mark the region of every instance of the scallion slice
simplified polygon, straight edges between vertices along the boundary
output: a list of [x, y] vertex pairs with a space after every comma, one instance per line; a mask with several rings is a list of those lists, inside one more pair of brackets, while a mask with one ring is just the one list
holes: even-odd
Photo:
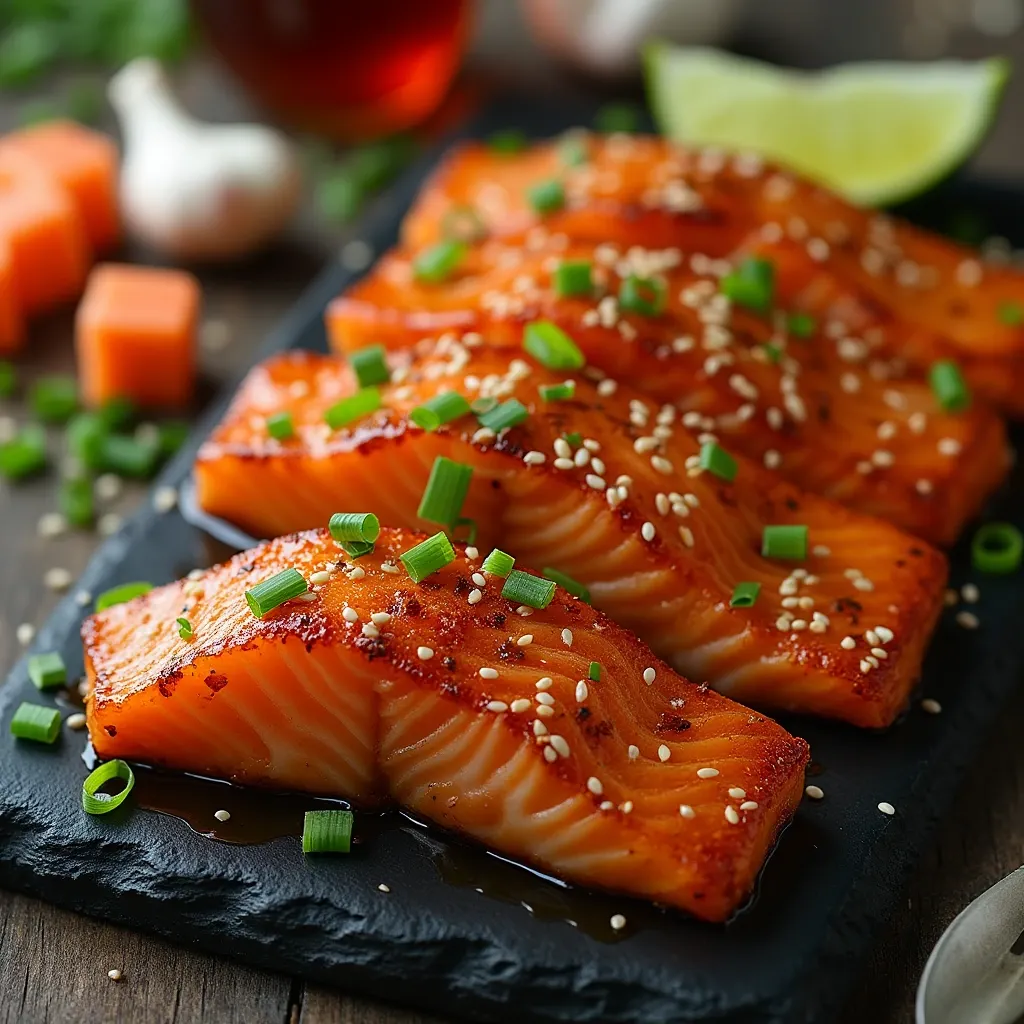
[[148, 593], [154, 588], [150, 582], [138, 581], [123, 584], [106, 590], [97, 597], [95, 604], [95, 611], [99, 613], [115, 605], [121, 604]]
[[17, 376], [15, 368], [12, 363], [5, 360], [0, 360], [0, 397], [5, 398], [13, 396], [17, 389]]
[[596, 113], [594, 123], [598, 131], [608, 133], [633, 133], [639, 131], [642, 119], [642, 112], [636, 105], [628, 102], [619, 101], [602, 106]]
[[[84, 780], [82, 790], [82, 803], [84, 811], [92, 815], [101, 815], [111, 812], [124, 802], [134, 787], [135, 781], [134, 774], [130, 766], [122, 760], [111, 760], [99, 766]], [[99, 792], [101, 786], [115, 779], [123, 780], [124, 785], [118, 792], [112, 795]]]
[[567, 167], [575, 167], [585, 165], [589, 160], [589, 152], [585, 134], [577, 131], [566, 133], [558, 144], [558, 153], [561, 163]]
[[268, 417], [265, 422], [268, 434], [275, 439], [282, 441], [291, 438], [294, 434], [294, 424], [292, 414], [287, 411], [282, 411], [274, 414]]
[[42, 690], [61, 686], [65, 684], [67, 677], [66, 668], [61, 655], [56, 652], [48, 652], [31, 656], [28, 661], [28, 673], [31, 680], [38, 689]]
[[470, 405], [470, 408], [473, 414], [478, 416], [486, 413], [497, 407], [499, 401], [496, 397], [490, 396], [486, 396], [475, 399]]
[[541, 610], [547, 608], [555, 594], [556, 586], [553, 581], [541, 578], [519, 570], [512, 570], [508, 575], [501, 592], [502, 597], [516, 604], [530, 607]]
[[375, 549], [375, 544], [365, 542], [351, 541], [340, 544], [342, 548], [346, 553], [350, 559], [354, 560], [372, 553]]
[[105, 427], [109, 430], [121, 430], [129, 428], [136, 418], [137, 414], [137, 409], [134, 402], [126, 396], [113, 396], [104, 402], [98, 412], [99, 417]]
[[581, 434], [578, 432], [572, 432], [561, 435], [568, 445], [569, 444], [570, 448], [575, 449], [579, 448], [582, 444], [583, 439]]
[[589, 296], [593, 293], [592, 264], [588, 261], [577, 260], [573, 261], [563, 261], [556, 267], [553, 277], [554, 288], [556, 295], [563, 298], [577, 296]]
[[769, 260], [757, 257], [746, 258], [734, 271], [721, 278], [720, 291], [735, 304], [760, 313], [767, 312], [771, 306], [774, 295], [775, 273], [774, 264]]
[[973, 565], [978, 571], [991, 574], [1007, 574], [1015, 572], [1020, 566], [1024, 552], [1024, 539], [1019, 529], [1012, 524], [1004, 522], [996, 522], [983, 525], [974, 535], [971, 546]]
[[1019, 303], [1011, 301], [1001, 302], [998, 308], [997, 314], [1000, 322], [1007, 326], [1019, 326], [1024, 323], [1024, 307]]
[[449, 391], [436, 395], [411, 411], [409, 415], [411, 420], [427, 432], [434, 432], [441, 426], [468, 414], [471, 410], [470, 404], [459, 392]]
[[730, 602], [730, 607], [751, 607], [756, 601], [761, 589], [761, 583], [755, 581], [739, 582], [735, 587]]
[[620, 309], [647, 317], [658, 316], [665, 308], [667, 290], [664, 282], [655, 278], [647, 278], [636, 275], [630, 275], [621, 282], [618, 300]]
[[817, 326], [815, 318], [809, 314], [802, 312], [795, 312], [790, 314], [787, 320], [787, 326], [789, 334], [794, 337], [805, 340], [813, 336]]
[[509, 554], [499, 549], [494, 548], [485, 559], [482, 565], [483, 570], [488, 573], [501, 577], [507, 577], [511, 572], [514, 566], [515, 558]]
[[529, 414], [525, 406], [517, 399], [511, 398], [502, 403], [487, 413], [478, 416], [478, 420], [481, 425], [497, 433], [504, 429], [513, 427], [525, 421]]
[[573, 399], [575, 394], [575, 381], [566, 381], [556, 385], [539, 385], [538, 390], [541, 398], [546, 402], [569, 400]]
[[462, 542], [468, 545], [475, 545], [478, 532], [478, 525], [476, 519], [465, 517], [460, 517], [451, 525], [450, 530], [454, 538], [457, 531], [466, 528], [466, 536]]
[[438, 532], [399, 556], [411, 579], [417, 583], [455, 560], [455, 552], [449, 539], [443, 532]]
[[131, 436], [115, 434], [106, 434], [101, 440], [101, 462], [104, 469], [122, 476], [140, 479], [145, 479], [153, 475], [157, 468], [160, 458], [160, 443], [158, 437], [139, 440]]
[[362, 389], [355, 394], [339, 401], [325, 411], [324, 418], [333, 431], [342, 428], [361, 418], [374, 412], [382, 406], [382, 399], [379, 389], [375, 386], [370, 386]]
[[190, 640], [194, 635], [194, 630], [189, 620], [183, 617], [177, 617], [176, 622], [180, 638], [184, 640]]
[[22, 701], [10, 722], [10, 733], [17, 738], [48, 744], [54, 743], [59, 733], [61, 720], [59, 710]]
[[44, 430], [37, 425], [30, 425], [25, 427], [10, 441], [0, 444], [0, 475], [13, 480], [23, 479], [42, 470], [47, 465], [46, 438]]
[[103, 468], [103, 441], [109, 431], [100, 414], [87, 412], [76, 415], [68, 423], [65, 434], [68, 452], [84, 467], [91, 470], [99, 470]]
[[966, 411], [971, 405], [971, 392], [956, 362], [949, 360], [942, 360], [932, 365], [929, 372], [929, 380], [932, 391], [941, 408], [946, 412], [955, 413]]
[[261, 619], [274, 609], [308, 591], [308, 583], [296, 568], [288, 568], [261, 582], [245, 592], [245, 598], [254, 617]]
[[160, 423], [157, 427], [159, 453], [162, 458], [166, 458], [176, 453], [183, 445], [187, 439], [191, 428], [187, 421], [172, 420]]
[[339, 543], [373, 544], [379, 536], [380, 528], [378, 517], [372, 513], [334, 513], [331, 518], [328, 525], [332, 538]]
[[762, 345], [761, 348], [764, 352], [768, 362], [774, 365], [778, 365], [781, 360], [782, 354], [782, 349], [776, 344], [770, 342]]
[[588, 604], [591, 604], [591, 596], [588, 588], [571, 577], [551, 567], [544, 567], [543, 574], [546, 578], [553, 581], [569, 593]]
[[539, 362], [550, 370], [569, 370], [582, 368], [585, 364], [585, 357], [573, 340], [560, 328], [550, 321], [535, 321], [525, 325], [523, 333], [523, 345], [525, 350]]
[[468, 250], [465, 242], [452, 238], [448, 238], [434, 244], [420, 252], [413, 261], [413, 271], [417, 280], [433, 284], [441, 283], [451, 277], [465, 259]]
[[487, 139], [488, 148], [493, 152], [505, 155], [517, 154], [527, 147], [527, 137], [521, 129], [515, 128], [510, 128], [493, 132]]
[[353, 812], [343, 809], [305, 811], [302, 840], [302, 849], [304, 854], [338, 853], [350, 853], [354, 819]]
[[595, 682], [600, 681], [601, 675], [601, 664], [595, 661], [589, 663], [588, 676], [589, 680]]
[[355, 374], [360, 387], [363, 388], [389, 382], [390, 374], [386, 360], [386, 355], [384, 347], [378, 344], [365, 347], [352, 352], [349, 356], [349, 363]]
[[71, 525], [79, 527], [88, 527], [94, 520], [94, 504], [92, 482], [86, 477], [76, 477], [62, 481], [58, 494], [58, 505], [60, 510]]
[[535, 212], [539, 214], [544, 214], [556, 212], [565, 206], [565, 192], [562, 183], [556, 179], [550, 179], [538, 183], [530, 187], [526, 194], [528, 202]]
[[78, 410], [78, 394], [77, 383], [74, 378], [53, 376], [41, 378], [34, 384], [29, 393], [29, 402], [33, 412], [38, 419], [50, 423], [64, 423]]
[[768, 525], [763, 528], [762, 539], [762, 557], [790, 560], [806, 560], [808, 548], [808, 527], [804, 525]]
[[459, 519], [468, 491], [473, 472], [471, 467], [439, 455], [435, 460], [417, 512], [419, 518], [450, 527]]
[[737, 462], [727, 451], [714, 442], [707, 442], [701, 446], [699, 461], [699, 467], [730, 483], [735, 479], [738, 468]]

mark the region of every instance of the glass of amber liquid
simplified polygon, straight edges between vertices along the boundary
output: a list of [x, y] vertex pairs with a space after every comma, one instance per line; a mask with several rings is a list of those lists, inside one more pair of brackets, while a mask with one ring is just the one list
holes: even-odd
[[460, 63], [470, 28], [471, 0], [191, 0], [202, 31], [225, 64], [260, 104], [295, 125], [344, 139], [365, 138], [400, 131], [424, 119], [440, 104]]

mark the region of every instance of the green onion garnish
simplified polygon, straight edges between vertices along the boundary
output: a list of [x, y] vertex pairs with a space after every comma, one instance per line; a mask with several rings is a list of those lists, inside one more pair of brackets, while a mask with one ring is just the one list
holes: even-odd
[[589, 680], [595, 682], [600, 681], [601, 675], [601, 664], [595, 661], [589, 663], [588, 676]]
[[955, 413], [967, 410], [971, 404], [971, 392], [957, 364], [951, 360], [943, 360], [932, 364], [929, 373], [929, 381], [934, 395], [941, 408], [946, 412]]
[[[125, 761], [113, 760], [103, 764], [90, 773], [84, 781], [82, 789], [82, 803], [84, 811], [92, 815], [102, 815], [114, 810], [123, 803], [134, 787], [135, 779], [132, 769]], [[110, 795], [98, 792], [103, 785], [114, 779], [122, 780], [124, 785], [116, 794]]]
[[339, 543], [373, 544], [379, 536], [380, 528], [378, 517], [372, 513], [334, 513], [331, 518], [328, 525], [332, 538]]
[[502, 577], [507, 577], [511, 572], [514, 566], [515, 558], [509, 554], [499, 549], [494, 548], [482, 563], [482, 567], [485, 572]]
[[565, 204], [565, 194], [563, 184], [556, 179], [550, 179], [536, 184], [529, 188], [526, 193], [528, 202], [535, 212], [539, 214], [553, 213], [563, 208]]
[[157, 425], [159, 453], [163, 457], [169, 457], [174, 454], [183, 446], [189, 435], [191, 427], [187, 421], [172, 420], [163, 422]]
[[409, 415], [412, 421], [426, 431], [431, 432], [435, 431], [441, 426], [462, 417], [471, 411], [470, 403], [458, 392], [448, 391], [435, 396], [413, 409]]
[[46, 466], [47, 460], [45, 431], [37, 425], [28, 425], [21, 430], [15, 438], [0, 445], [0, 474], [9, 479], [22, 479], [40, 471]]
[[274, 414], [268, 417], [265, 422], [267, 431], [270, 436], [277, 440], [286, 440], [290, 438], [294, 435], [294, 426], [292, 414], [287, 411], [283, 411]]
[[261, 619], [274, 609], [308, 591], [308, 584], [296, 568], [289, 568], [279, 572], [245, 592], [245, 598], [253, 616]]
[[1018, 302], [1003, 302], [999, 305], [997, 315], [1001, 323], [1008, 326], [1020, 326], [1024, 321], [1024, 308]]
[[738, 468], [736, 461], [727, 451], [714, 442], [707, 442], [701, 446], [699, 467], [728, 482], [732, 482], [736, 476]]
[[1024, 552], [1024, 538], [1021, 533], [1014, 525], [1004, 522], [987, 523], [979, 528], [972, 540], [972, 564], [979, 571], [991, 574], [1008, 574], [1016, 571], [1021, 563]]
[[575, 449], [579, 448], [582, 444], [583, 439], [581, 433], [577, 432], [573, 432], [571, 433], [566, 433], [562, 435], [563, 438], [571, 448]]
[[463, 261], [467, 253], [467, 245], [459, 240], [449, 238], [436, 243], [420, 252], [413, 261], [413, 271], [417, 280], [435, 284], [443, 282], [452, 275]]
[[475, 208], [465, 205], [456, 205], [447, 210], [442, 220], [442, 233], [444, 238], [469, 243], [481, 240], [487, 236], [487, 228], [482, 218]]
[[382, 404], [381, 394], [377, 387], [371, 386], [360, 390], [356, 394], [341, 400], [326, 410], [324, 416], [325, 420], [330, 427], [335, 430], [342, 428], [359, 419], [379, 409]]
[[78, 398], [77, 383], [72, 377], [54, 377], [40, 378], [33, 386], [29, 394], [29, 402], [33, 412], [37, 418], [45, 422], [54, 423], [66, 422], [78, 409]]
[[184, 640], [190, 640], [194, 635], [194, 631], [189, 619], [182, 617], [177, 617], [176, 622], [180, 638]]
[[136, 581], [123, 584], [106, 590], [97, 597], [95, 604], [95, 611], [99, 613], [111, 607], [131, 600], [147, 593], [153, 589], [152, 583], [143, 581]]
[[478, 416], [486, 413], [497, 407], [499, 401], [496, 397], [490, 396], [486, 396], [475, 399], [469, 406], [473, 414]]
[[156, 471], [160, 458], [160, 443], [158, 438], [139, 440], [131, 436], [115, 434], [106, 434], [100, 440], [100, 460], [104, 468], [121, 476], [143, 479], [150, 477]]
[[137, 410], [133, 400], [124, 396], [114, 396], [104, 402], [98, 412], [98, 416], [105, 427], [109, 430], [127, 429], [136, 418]]
[[807, 339], [813, 336], [816, 330], [816, 320], [809, 314], [802, 312], [795, 312], [790, 314], [787, 320], [787, 325], [789, 334], [800, 339]]
[[341, 543], [341, 546], [351, 560], [355, 560], [370, 554], [375, 550], [375, 543], [352, 541]]
[[770, 525], [763, 528], [761, 553], [763, 557], [790, 560], [806, 560], [808, 547], [808, 527], [804, 525]]
[[638, 131], [641, 125], [642, 113], [636, 105], [628, 102], [614, 102], [601, 107], [596, 113], [594, 123], [598, 131], [609, 133], [633, 133]]
[[419, 518], [450, 527], [459, 519], [468, 491], [473, 472], [473, 468], [439, 455], [435, 460], [417, 512]]
[[66, 668], [61, 655], [56, 652], [48, 652], [31, 656], [28, 661], [28, 671], [29, 677], [35, 686], [41, 690], [57, 687], [65, 684], [67, 677]]
[[593, 293], [592, 266], [589, 261], [562, 261], [555, 270], [553, 277], [554, 288], [556, 295], [563, 298], [575, 296], [589, 296]]
[[68, 423], [65, 436], [69, 453], [84, 467], [93, 470], [103, 469], [103, 441], [108, 432], [108, 428], [98, 413], [82, 413], [73, 417]]
[[764, 343], [761, 347], [767, 357], [767, 361], [773, 365], [778, 365], [782, 356], [782, 349], [777, 345], [773, 343]]
[[476, 519], [461, 517], [450, 526], [450, 531], [454, 538], [457, 531], [466, 528], [466, 536], [462, 543], [469, 545], [475, 545], [478, 532], [478, 525]]
[[0, 397], [5, 398], [13, 396], [17, 388], [17, 376], [15, 368], [9, 361], [0, 361]]
[[411, 579], [417, 583], [455, 560], [454, 548], [448, 538], [443, 532], [438, 532], [399, 556]]
[[762, 313], [767, 312], [773, 302], [774, 290], [775, 268], [771, 261], [763, 258], [751, 257], [746, 259], [733, 271], [722, 278], [720, 282], [720, 291], [735, 304]]
[[658, 316], [664, 309], [667, 291], [664, 282], [654, 278], [646, 278], [631, 274], [621, 282], [618, 300], [620, 309], [648, 317]]
[[523, 333], [523, 345], [525, 350], [547, 368], [554, 370], [568, 370], [582, 368], [585, 364], [584, 355], [571, 338], [555, 324], [549, 321], [535, 321], [525, 325]]
[[586, 164], [589, 160], [589, 153], [585, 134], [576, 131], [567, 133], [558, 143], [558, 155], [562, 164], [567, 167], [574, 167]]
[[58, 506], [69, 523], [74, 526], [81, 527], [88, 527], [94, 520], [94, 507], [92, 483], [87, 477], [77, 477], [62, 481], [58, 494]]
[[502, 597], [514, 603], [542, 610], [549, 605], [555, 593], [556, 587], [554, 582], [518, 570], [514, 570], [509, 573], [501, 592]]
[[379, 384], [386, 383], [390, 380], [390, 375], [386, 360], [385, 348], [379, 344], [365, 347], [352, 352], [348, 357], [349, 363], [355, 374], [360, 387], [366, 387]]
[[493, 132], [487, 139], [488, 148], [492, 151], [504, 155], [510, 155], [520, 152], [527, 147], [527, 137], [521, 129], [510, 128]]
[[754, 581], [738, 583], [734, 589], [730, 602], [730, 607], [751, 607], [757, 599], [761, 588], [761, 583]]
[[544, 567], [543, 575], [574, 596], [589, 604], [591, 603], [591, 596], [588, 588], [571, 577], [551, 567]]
[[61, 720], [59, 710], [22, 701], [10, 722], [10, 733], [17, 738], [50, 744], [55, 742], [59, 733]]
[[575, 381], [567, 381], [556, 385], [541, 385], [537, 388], [543, 401], [548, 402], [570, 400], [574, 398], [575, 390]]
[[352, 811], [339, 809], [305, 811], [302, 840], [303, 854], [336, 853], [350, 853], [354, 818]]
[[497, 433], [506, 428], [510, 428], [520, 424], [528, 418], [529, 413], [525, 406], [517, 399], [511, 398], [502, 403], [490, 411], [477, 417], [480, 425]]

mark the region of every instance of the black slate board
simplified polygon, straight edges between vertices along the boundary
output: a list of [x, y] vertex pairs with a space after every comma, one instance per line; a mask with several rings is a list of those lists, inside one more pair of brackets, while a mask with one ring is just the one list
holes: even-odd
[[[304, 860], [295, 837], [249, 846], [209, 841], [172, 816], [123, 809], [98, 820], [80, 811], [81, 740], [69, 733], [52, 749], [0, 740], [0, 883], [69, 907], [244, 960], [451, 1015], [495, 1021], [727, 1021], [736, 1024], [831, 1022], [875, 930], [898, 899], [907, 873], [1022, 671], [1024, 634], [1017, 624], [1024, 586], [1013, 578], [984, 580], [979, 631], [963, 631], [947, 612], [925, 668], [924, 691], [942, 702], [944, 714], [929, 717], [916, 708], [884, 736], [829, 723], [795, 720], [785, 724], [810, 740], [825, 801], [805, 802], [766, 869], [757, 900], [730, 925], [716, 928], [625, 899], [571, 891], [396, 816], [349, 859]], [[176, 513], [159, 516], [147, 507], [100, 550], [79, 584], [94, 593], [129, 579], [169, 580], [222, 555], [205, 534]], [[1024, 241], [1024, 195], [990, 188], [950, 186], [913, 212], [942, 228], [965, 211], [979, 213], [1003, 233]], [[288, 346], [324, 347], [321, 309], [352, 275], [332, 265], [268, 342], [268, 351]], [[69, 596], [40, 632], [34, 650], [61, 650], [72, 674], [82, 669], [77, 630], [83, 612]], [[475, 132], [515, 123], [542, 135], [575, 122], [566, 112], [516, 106], [492, 109]], [[394, 240], [399, 219], [430, 163], [425, 160], [396, 189], [390, 210], [362, 233], [379, 251]], [[17, 703], [39, 698], [20, 662], [0, 692], [0, 728], [4, 736]], [[223, 407], [224, 397], [159, 482], [181, 484], [197, 445]], [[1024, 483], [1019, 472], [990, 514], [1024, 523]], [[609, 930], [588, 927], [625, 913], [630, 925], [613, 942]], [[969, 559], [962, 548], [953, 557], [953, 585], [969, 579]], [[891, 819], [876, 809], [883, 799], [898, 809]]]

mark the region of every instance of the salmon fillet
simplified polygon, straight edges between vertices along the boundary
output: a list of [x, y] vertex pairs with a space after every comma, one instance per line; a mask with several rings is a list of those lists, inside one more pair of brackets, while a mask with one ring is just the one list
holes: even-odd
[[[940, 610], [946, 566], [942, 553], [890, 525], [802, 491], [740, 455], [732, 484], [696, 466], [701, 444], [679, 427], [674, 408], [659, 408], [625, 385], [611, 390], [580, 376], [571, 401], [541, 402], [537, 389], [565, 378], [499, 351], [449, 340], [438, 343], [432, 355], [397, 356], [392, 382], [381, 387], [382, 409], [333, 432], [324, 421], [325, 410], [356, 389], [350, 368], [337, 358], [291, 351], [252, 370], [224, 419], [198, 453], [195, 471], [200, 507], [261, 537], [322, 525], [338, 508], [362, 508], [395, 525], [422, 527], [417, 508], [436, 457], [444, 456], [472, 467], [473, 474], [461, 515], [476, 521], [481, 548], [497, 545], [533, 565], [554, 567], [589, 587], [595, 605], [635, 632], [678, 671], [747, 703], [842, 718], [860, 726], [887, 726], [905, 704], [917, 678], [924, 649]], [[425, 400], [452, 389], [474, 399], [481, 395], [519, 400], [530, 413], [524, 422], [495, 436], [468, 415], [432, 433], [413, 424], [409, 414]], [[807, 525], [807, 558], [791, 562], [761, 557], [762, 533], [765, 525]], [[279, 411], [291, 412], [296, 434], [282, 443], [268, 436], [264, 418]], [[729, 607], [737, 583], [760, 582], [762, 592], [753, 608]], [[574, 450], [563, 435], [579, 434]]]
[[[416, 280], [415, 253], [399, 250], [386, 255], [368, 276], [330, 305], [325, 319], [333, 348], [344, 353], [375, 343], [402, 348], [448, 331], [479, 333], [488, 345], [520, 349], [524, 324], [542, 318], [555, 322], [577, 342], [590, 365], [614, 380], [628, 383], [659, 403], [675, 404], [695, 435], [713, 431], [730, 447], [776, 470], [796, 484], [868, 514], [880, 516], [936, 544], [951, 544], [1004, 478], [1010, 464], [1004, 424], [993, 410], [979, 405], [960, 413], [944, 413], [927, 383], [881, 374], [866, 345], [816, 329], [792, 334], [785, 316], [768, 319], [726, 300], [705, 256], [697, 274], [679, 249], [623, 251], [609, 244], [570, 243], [531, 250], [494, 241], [473, 248], [451, 279], [437, 285]], [[624, 281], [635, 275], [662, 283], [665, 307], [656, 317], [623, 310], [616, 300]], [[559, 297], [554, 277], [561, 263], [589, 263], [595, 288], [590, 296]]]
[[[1018, 269], [982, 264], [973, 251], [893, 217], [857, 208], [825, 189], [749, 154], [730, 155], [716, 149], [690, 149], [653, 136], [576, 134], [571, 144], [585, 156], [578, 163], [566, 163], [564, 139], [534, 146], [516, 155], [495, 154], [482, 144], [463, 144], [437, 171], [406, 220], [402, 238], [411, 249], [419, 249], [445, 234], [453, 210], [472, 209], [486, 233], [534, 244], [553, 234], [593, 242], [661, 249], [673, 246], [714, 258], [785, 239], [796, 242], [822, 271], [839, 278], [858, 304], [873, 309], [880, 319], [906, 325], [891, 333], [892, 355], [905, 358], [920, 373], [946, 353], [959, 360], [976, 390], [1013, 414], [1024, 414], [1024, 280]], [[564, 183], [565, 207], [542, 215], [534, 212], [527, 199], [528, 190], [539, 182], [556, 178]], [[912, 332], [918, 343], [903, 349], [900, 343]]]
[[[724, 920], [748, 895], [764, 859], [800, 799], [808, 746], [773, 722], [676, 675], [631, 634], [561, 590], [547, 608], [523, 617], [501, 594], [502, 579], [490, 575], [476, 604], [467, 599], [481, 564], [459, 548], [455, 561], [416, 585], [399, 566], [399, 555], [425, 538], [408, 531], [385, 529], [372, 553], [352, 563], [324, 529], [274, 540], [190, 579], [173, 583], [87, 619], [82, 628], [89, 690], [86, 704], [90, 737], [100, 758], [116, 757], [253, 784], [331, 795], [370, 809], [393, 803], [566, 880], [652, 899], [714, 921]], [[258, 620], [247, 607], [244, 590], [288, 567], [318, 581], [307, 599], [293, 600]], [[174, 623], [187, 615], [195, 638], [182, 640]], [[591, 662], [600, 663], [600, 680], [584, 684]]]

